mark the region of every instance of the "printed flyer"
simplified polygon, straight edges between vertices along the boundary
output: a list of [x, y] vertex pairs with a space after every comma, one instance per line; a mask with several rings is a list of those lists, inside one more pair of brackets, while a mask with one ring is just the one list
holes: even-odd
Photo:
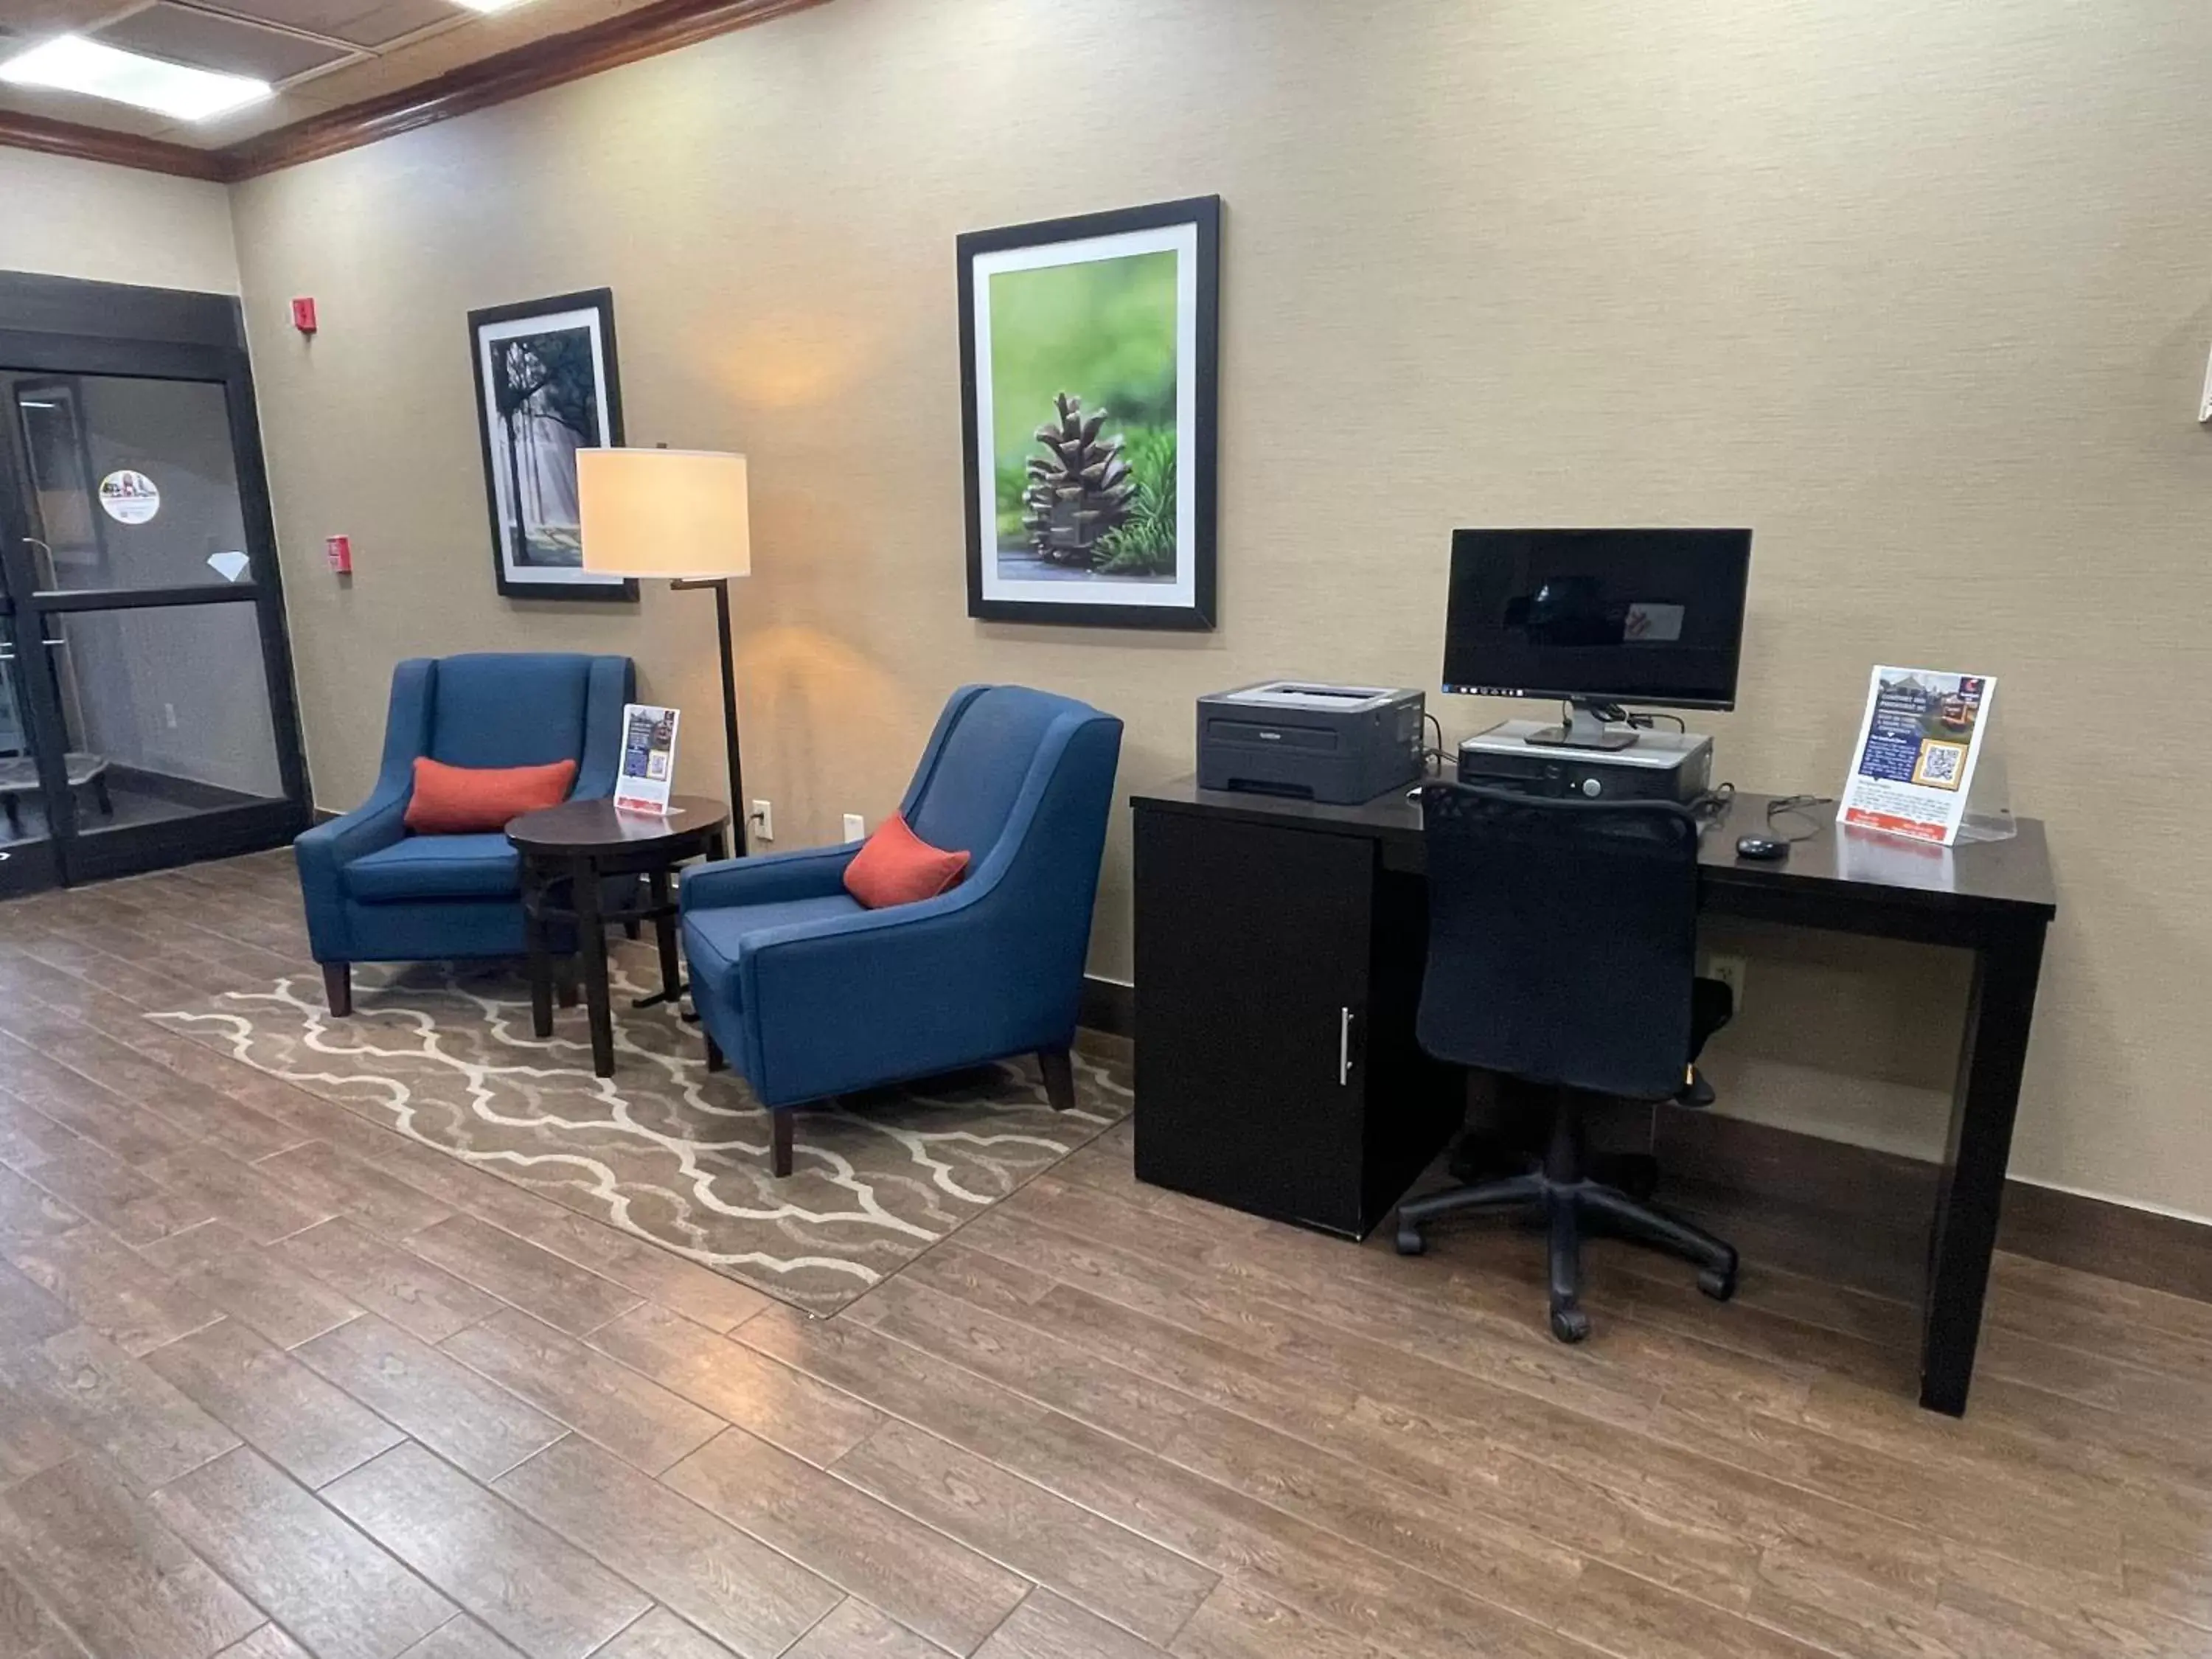
[[679, 711], [672, 708], [628, 704], [623, 710], [623, 743], [614, 803], [617, 809], [666, 816], [672, 787]]
[[1867, 708], [1839, 807], [1841, 822], [1949, 847], [1958, 837], [1996, 682], [1991, 678], [1877, 665], [1872, 672]]

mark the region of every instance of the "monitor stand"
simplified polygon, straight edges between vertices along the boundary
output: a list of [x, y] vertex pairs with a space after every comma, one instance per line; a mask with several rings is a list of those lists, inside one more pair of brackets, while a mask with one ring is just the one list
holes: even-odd
[[1609, 726], [1597, 706], [1578, 700], [1570, 699], [1568, 725], [1540, 727], [1524, 740], [1531, 744], [1611, 751], [1626, 749], [1638, 742], [1639, 734], [1633, 728]]

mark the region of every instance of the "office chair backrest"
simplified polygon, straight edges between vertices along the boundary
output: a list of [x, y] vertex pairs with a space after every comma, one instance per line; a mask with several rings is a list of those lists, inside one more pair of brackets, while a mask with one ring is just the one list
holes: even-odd
[[1553, 800], [1450, 783], [1431, 783], [1421, 789], [1430, 896], [1430, 939], [1417, 1030], [1422, 1046], [1440, 1059], [1545, 1083], [1651, 1100], [1680, 1087], [1691, 1044], [1690, 1013], [1695, 957], [1698, 829], [1692, 814], [1673, 803]]

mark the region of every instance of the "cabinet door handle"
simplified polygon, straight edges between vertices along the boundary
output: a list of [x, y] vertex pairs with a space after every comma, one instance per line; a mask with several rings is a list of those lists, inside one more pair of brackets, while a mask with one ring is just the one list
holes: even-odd
[[1352, 1010], [1347, 1006], [1340, 1007], [1340, 1030], [1339, 1077], [1340, 1087], [1347, 1085], [1351, 1063], [1350, 1036], [1352, 1016]]

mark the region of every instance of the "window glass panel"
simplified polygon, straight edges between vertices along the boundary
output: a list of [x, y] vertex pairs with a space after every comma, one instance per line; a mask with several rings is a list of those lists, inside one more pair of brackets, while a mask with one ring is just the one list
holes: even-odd
[[112, 376], [41, 376], [17, 374], [3, 377], [32, 474], [31, 512], [36, 582], [42, 590], [167, 587], [252, 583], [224, 387], [221, 384]]
[[168, 605], [54, 615], [47, 619], [58, 690], [80, 835], [158, 819], [186, 817], [284, 796], [255, 605], [242, 603]]

